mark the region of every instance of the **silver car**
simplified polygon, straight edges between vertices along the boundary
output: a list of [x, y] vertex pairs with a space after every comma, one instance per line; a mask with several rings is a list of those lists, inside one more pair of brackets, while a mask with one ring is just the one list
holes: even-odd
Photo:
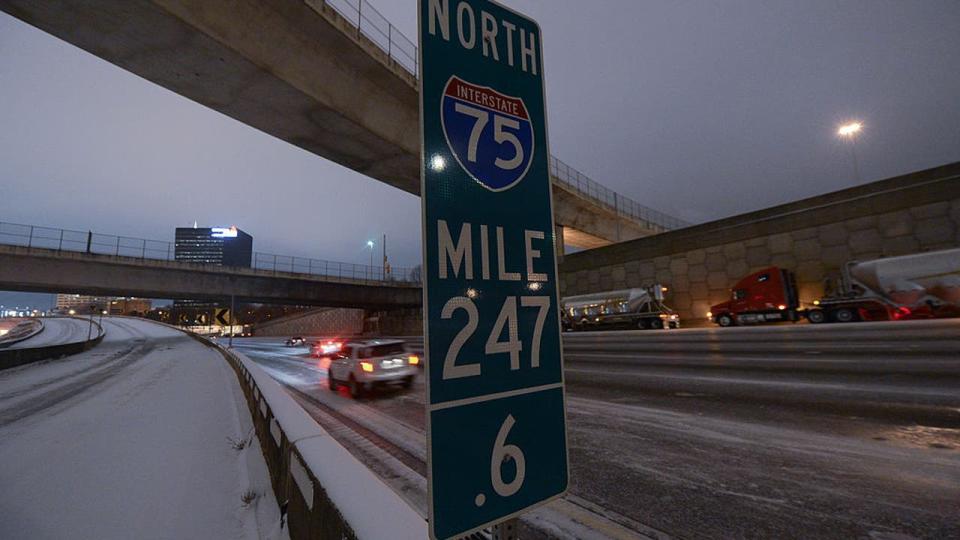
[[332, 354], [328, 372], [329, 389], [335, 390], [342, 384], [348, 386], [353, 397], [361, 397], [376, 386], [395, 384], [408, 388], [412, 386], [417, 370], [420, 358], [407, 352], [403, 340], [374, 340], [363, 342], [346, 342], [337, 353]]

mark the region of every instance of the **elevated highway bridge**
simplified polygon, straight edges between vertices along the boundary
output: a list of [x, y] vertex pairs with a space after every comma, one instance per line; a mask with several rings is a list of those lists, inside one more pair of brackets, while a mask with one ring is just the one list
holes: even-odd
[[[416, 46], [361, 0], [238, 0], [224, 3], [205, 0], [106, 0], [95, 2], [80, 0], [6, 0], [0, 8], [11, 15], [163, 87], [306, 150], [412, 194], [419, 194], [420, 181], [419, 110]], [[684, 227], [687, 223], [643, 206], [600, 185], [556, 158], [551, 158], [555, 220], [564, 243], [575, 247], [592, 248]]]
[[417, 274], [409, 269], [395, 269], [389, 274], [379, 267], [258, 253], [254, 255], [254, 268], [242, 268], [174, 261], [171, 243], [5, 223], [0, 223], [0, 289], [33, 292], [65, 292], [104, 296], [133, 296], [151, 298], [227, 301], [324, 306], [387, 310], [421, 306], [421, 291]]

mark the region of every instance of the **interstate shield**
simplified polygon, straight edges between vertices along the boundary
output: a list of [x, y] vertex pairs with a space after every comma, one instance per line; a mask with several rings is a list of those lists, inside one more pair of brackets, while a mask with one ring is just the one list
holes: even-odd
[[441, 101], [441, 121], [444, 133], [451, 152], [460, 165], [474, 180], [491, 191], [504, 191], [516, 185], [523, 179], [530, 167], [534, 151], [534, 130], [524, 101], [520, 98], [504, 94], [492, 88], [469, 83], [453, 75], [446, 85]]

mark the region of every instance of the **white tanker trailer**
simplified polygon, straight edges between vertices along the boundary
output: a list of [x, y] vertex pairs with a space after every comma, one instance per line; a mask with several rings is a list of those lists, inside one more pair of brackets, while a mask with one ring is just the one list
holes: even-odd
[[828, 289], [829, 294], [817, 302], [816, 308], [805, 311], [807, 318], [814, 323], [839, 321], [948, 317], [960, 315], [960, 248], [949, 249], [867, 261], [850, 262], [844, 267], [840, 281]]
[[657, 284], [648, 287], [625, 289], [567, 297], [561, 300], [563, 325], [565, 330], [588, 330], [604, 328], [621, 327], [648, 329], [679, 328], [680, 323], [678, 315], [670, 308], [663, 303], [665, 287]]

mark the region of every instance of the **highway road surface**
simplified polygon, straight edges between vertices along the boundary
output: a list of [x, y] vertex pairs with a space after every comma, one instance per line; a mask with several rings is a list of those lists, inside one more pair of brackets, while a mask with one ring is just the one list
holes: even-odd
[[[272, 495], [267, 470], [255, 438], [242, 452], [231, 443], [246, 438], [253, 427], [236, 375], [218, 351], [205, 346], [183, 333], [143, 319], [104, 317], [105, 339], [96, 348], [61, 359], [47, 360], [0, 371], [0, 539], [69, 538], [112, 539], [143, 538], [280, 538], [279, 525], [278, 506]], [[242, 504], [248, 491], [265, 504]]]
[[[48, 317], [43, 319], [44, 328], [41, 332], [25, 340], [16, 343], [9, 346], [10, 349], [23, 348], [32, 348], [86, 341], [90, 330], [89, 320], [69, 317]], [[91, 337], [97, 337], [97, 326], [93, 325]]]
[[[572, 479], [570, 498], [535, 513], [526, 523], [528, 536], [591, 537], [776, 538], [960, 538], [960, 320], [814, 326], [808, 325], [564, 334]], [[235, 339], [235, 346], [269, 371], [325, 427], [421, 510], [425, 509], [424, 407], [422, 379], [410, 391], [386, 390], [360, 402], [327, 390], [325, 365], [309, 357], [307, 348], [284, 348], [282, 338]], [[412, 349], [422, 348], [422, 340], [410, 339]]]

